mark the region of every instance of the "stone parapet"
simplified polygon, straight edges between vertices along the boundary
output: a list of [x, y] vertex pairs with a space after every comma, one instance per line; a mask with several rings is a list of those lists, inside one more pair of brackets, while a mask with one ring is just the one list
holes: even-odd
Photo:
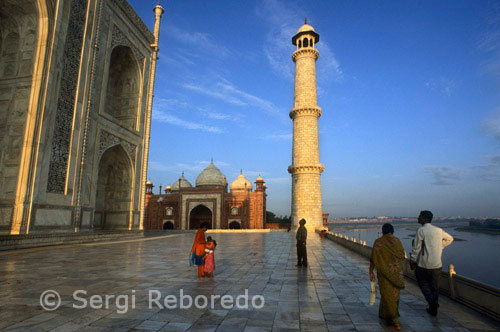
[[307, 173], [305, 174], [311, 173], [315, 174], [322, 173], [324, 170], [324, 166], [323, 164], [319, 164], [317, 165], [302, 165], [298, 166], [290, 165], [288, 168], [288, 172], [292, 174]]
[[310, 48], [303, 48], [305, 49], [301, 49], [294, 52], [292, 56], [292, 60], [295, 62], [298, 58], [305, 57], [310, 57], [315, 59], [313, 60], [315, 60], [319, 58], [319, 53], [316, 49]]
[[[441, 294], [445, 295], [458, 302], [500, 322], [500, 289], [465, 277], [443, 271], [439, 282], [440, 288], [439, 290]], [[344, 247], [351, 250], [368, 259], [371, 257], [372, 247], [347, 239], [340, 234], [336, 234], [328, 231], [325, 237]], [[405, 277], [410, 279], [416, 281], [414, 272], [410, 267], [409, 259], [405, 259], [403, 269]]]
[[290, 111], [289, 115], [291, 119], [295, 119], [301, 116], [312, 116], [318, 118], [322, 115], [322, 111], [320, 107], [316, 106], [317, 107], [310, 107], [294, 108]]

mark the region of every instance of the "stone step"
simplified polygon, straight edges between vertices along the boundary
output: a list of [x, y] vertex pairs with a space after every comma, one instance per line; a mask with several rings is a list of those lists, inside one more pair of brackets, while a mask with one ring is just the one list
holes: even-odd
[[4, 235], [0, 236], [0, 251], [12, 250], [48, 246], [97, 242], [140, 238], [144, 237], [144, 231], [135, 230], [133, 231], [106, 231], [86, 232], [64, 233], [27, 234], [19, 235]]

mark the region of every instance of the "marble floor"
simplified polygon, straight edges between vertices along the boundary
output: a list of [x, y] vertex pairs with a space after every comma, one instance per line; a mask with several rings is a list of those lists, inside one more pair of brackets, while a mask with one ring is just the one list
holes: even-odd
[[[197, 279], [195, 267], [189, 267], [188, 254], [195, 233], [176, 233], [162, 237], [123, 241], [116, 243], [99, 243], [41, 248], [0, 253], [0, 331], [9, 331], [255, 331], [388, 331], [383, 322], [378, 320], [378, 302], [373, 306], [369, 305], [368, 261], [329, 240], [322, 240], [315, 234], [309, 234], [308, 248], [309, 268], [296, 268], [294, 233], [272, 232], [268, 233], [220, 233], [210, 234], [217, 242], [215, 275], [213, 279]], [[431, 317], [426, 313], [424, 300], [415, 284], [408, 282], [401, 296], [400, 311], [403, 331], [499, 331], [500, 325], [446, 298], [442, 298], [439, 317]], [[49, 311], [41, 307], [41, 294], [48, 290], [56, 291], [60, 298], [60, 306], [54, 310], [53, 305], [59, 304], [57, 296], [46, 293], [43, 302]], [[185, 297], [193, 298], [199, 306], [187, 309], [179, 306], [189, 304]], [[244, 298], [245, 293], [250, 300], [246, 308]], [[241, 301], [232, 307], [230, 300], [237, 300]], [[181, 302], [181, 289], [185, 298]]]

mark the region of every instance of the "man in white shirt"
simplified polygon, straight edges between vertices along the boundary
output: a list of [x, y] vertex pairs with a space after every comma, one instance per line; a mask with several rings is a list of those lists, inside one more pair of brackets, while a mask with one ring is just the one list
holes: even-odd
[[410, 264], [412, 269], [415, 269], [415, 274], [419, 286], [429, 306], [426, 311], [433, 316], [437, 316], [439, 288], [439, 279], [441, 274], [442, 266], [441, 256], [444, 248], [453, 242], [453, 237], [440, 228], [430, 224], [434, 215], [429, 211], [421, 211], [417, 221], [422, 225], [417, 231], [413, 244], [412, 251], [410, 257]]

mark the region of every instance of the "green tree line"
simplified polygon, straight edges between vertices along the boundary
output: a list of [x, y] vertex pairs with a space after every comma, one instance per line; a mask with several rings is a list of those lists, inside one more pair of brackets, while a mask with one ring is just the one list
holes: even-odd
[[291, 216], [276, 216], [273, 212], [269, 211], [266, 211], [266, 222], [269, 223], [279, 223], [290, 224], [291, 222]]

